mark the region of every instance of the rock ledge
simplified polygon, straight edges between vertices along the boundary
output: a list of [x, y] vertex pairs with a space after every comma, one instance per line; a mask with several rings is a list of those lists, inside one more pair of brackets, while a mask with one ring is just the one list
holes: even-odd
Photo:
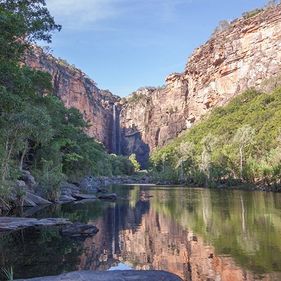
[[182, 281], [182, 279], [175, 275], [164, 271], [138, 271], [131, 270], [127, 271], [109, 271], [103, 272], [85, 271], [73, 272], [64, 274], [57, 276], [42, 277], [30, 279], [21, 279], [21, 281], [28, 281], [26, 280], [35, 281], [93, 281]]
[[11, 231], [13, 231], [30, 227], [49, 226], [58, 226], [70, 224], [72, 223], [67, 219], [61, 218], [49, 218], [41, 219], [31, 218], [11, 217], [0, 217], [0, 232]]

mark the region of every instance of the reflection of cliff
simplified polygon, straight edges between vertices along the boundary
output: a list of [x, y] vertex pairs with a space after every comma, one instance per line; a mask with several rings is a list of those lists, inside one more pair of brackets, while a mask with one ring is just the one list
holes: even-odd
[[[280, 280], [280, 273], [272, 273], [261, 276], [257, 276], [245, 267], [238, 265], [232, 256], [219, 255], [216, 248], [206, 244], [206, 239], [181, 225], [188, 225], [188, 221], [193, 219], [191, 216], [176, 216], [177, 220], [176, 222], [173, 216], [169, 216], [164, 212], [159, 212], [151, 206], [149, 201], [139, 201], [131, 208], [128, 203], [112, 205], [105, 213], [104, 216], [95, 223], [101, 231], [95, 237], [85, 241], [84, 246], [84, 253], [80, 258], [80, 269], [105, 270], [121, 262], [138, 269], [158, 269], [170, 271], [178, 275], [187, 281], [203, 281], [207, 280], [236, 281], [244, 280], [248, 281], [261, 280]], [[202, 214], [207, 226], [211, 228], [210, 218], [214, 210], [211, 200], [199, 193], [204, 206]], [[166, 210], [173, 205], [166, 202], [167, 203], [162, 205]], [[186, 206], [174, 196], [178, 206]], [[163, 197], [159, 194], [161, 196], [156, 199], [163, 203]], [[229, 247], [235, 247], [229, 239]], [[199, 212], [197, 206], [193, 205], [194, 209]], [[180, 207], [183, 214], [186, 210], [181, 207]], [[187, 199], [181, 194], [181, 198]], [[219, 235], [221, 229], [217, 229]], [[183, 220], [181, 224], [178, 219]], [[171, 191], [169, 194], [171, 199]], [[195, 202], [199, 200], [192, 200]]]
[[[67, 217], [74, 221], [81, 221], [91, 223], [97, 226], [100, 230], [97, 235], [84, 241], [68, 239], [61, 237], [57, 229], [28, 230], [15, 232], [13, 235], [0, 237], [0, 268], [8, 267], [12, 265], [17, 277], [30, 277], [42, 275], [55, 275], [65, 271], [73, 271], [79, 269], [106, 270], [120, 263], [124, 263], [136, 269], [160, 269], [172, 272], [180, 276], [187, 281], [204, 281], [209, 280], [228, 281], [281, 280], [280, 245], [281, 222], [280, 217], [281, 195], [268, 193], [227, 192], [202, 189], [164, 188], [151, 188], [148, 193], [154, 197], [148, 197], [147, 188], [139, 187], [132, 187], [129, 194], [130, 202], [107, 203], [101, 202], [55, 206], [43, 210], [37, 214], [37, 218], [46, 217]], [[123, 189], [123, 195], [128, 195], [127, 191]], [[260, 276], [252, 272], [257, 272], [264, 275]]]
[[94, 223], [100, 230], [95, 237], [87, 239], [84, 244], [84, 252], [80, 259], [79, 269], [96, 270], [106, 270], [115, 265], [119, 262], [119, 257], [122, 255], [121, 250], [121, 245], [122, 241], [120, 241], [119, 233], [124, 229], [130, 229], [133, 233], [137, 232], [138, 228], [141, 223], [143, 215], [149, 211], [149, 201], [138, 201], [135, 207], [131, 208], [126, 204], [114, 204], [108, 208], [103, 217], [94, 222]]
[[175, 273], [185, 280], [202, 281], [208, 280], [235, 281], [245, 280], [249, 281], [256, 280], [279, 280], [280, 276], [268, 275], [261, 277], [256, 276], [252, 273], [237, 266], [231, 257], [216, 256], [214, 247], [208, 246], [204, 244], [203, 239], [184, 229], [174, 222], [155, 212], [151, 209], [150, 212], [144, 215], [142, 222], [137, 231], [133, 231], [129, 229], [121, 231], [119, 236], [121, 247], [121, 259], [131, 264], [137, 269], [160, 269]]

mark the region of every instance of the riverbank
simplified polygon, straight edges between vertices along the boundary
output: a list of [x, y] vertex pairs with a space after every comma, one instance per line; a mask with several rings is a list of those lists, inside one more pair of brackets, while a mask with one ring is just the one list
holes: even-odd
[[[78, 184], [81, 189], [90, 192], [96, 192], [108, 186], [113, 185], [130, 185], [137, 184], [141, 185], [172, 186], [183, 186], [196, 188], [197, 187], [205, 187], [200, 185], [177, 180], [167, 179], [161, 179], [153, 174], [146, 173], [144, 174], [138, 174], [130, 176], [124, 176], [102, 177], [86, 177]], [[220, 183], [213, 183], [209, 186], [205, 188], [225, 190], [233, 189], [242, 190], [252, 191], [275, 192], [281, 192], [281, 186], [271, 186], [267, 185], [262, 182], [257, 182], [256, 184], [243, 182], [237, 180], [237, 181], [228, 182]]]
[[[81, 181], [72, 183], [65, 181], [61, 183], [56, 195], [56, 199], [52, 200], [47, 200], [44, 188], [37, 184], [35, 179], [28, 171], [24, 171], [22, 177], [14, 183], [12, 184], [11, 195], [9, 196], [7, 204], [3, 200], [0, 203], [0, 209], [2, 213], [16, 207], [35, 207], [53, 204], [62, 204], [75, 201], [108, 200], [114, 201], [118, 198], [118, 194], [112, 193], [109, 192], [108, 187], [112, 185], [142, 185], [175, 186], [202, 187], [198, 185], [181, 181], [174, 180], [160, 179], [154, 175], [149, 173], [140, 173], [129, 176], [99, 176], [101, 177], [88, 176], [81, 179]], [[271, 186], [265, 185], [262, 181], [256, 184], [240, 182], [236, 181], [237, 182], [229, 182], [214, 184], [208, 188], [223, 190], [242, 190], [251, 191], [274, 192], [281, 192], [281, 186]]]

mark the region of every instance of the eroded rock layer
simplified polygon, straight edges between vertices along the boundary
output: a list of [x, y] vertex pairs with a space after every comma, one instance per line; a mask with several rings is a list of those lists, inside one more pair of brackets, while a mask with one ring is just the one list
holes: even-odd
[[249, 13], [241, 19], [234, 20], [230, 25], [223, 30], [212, 35], [211, 39], [193, 52], [183, 73], [175, 73], [168, 76], [164, 87], [158, 88], [142, 88], [127, 98], [122, 99], [98, 88], [93, 80], [87, 77], [83, 72], [61, 60], [45, 54], [40, 48], [36, 48], [33, 53], [27, 57], [26, 61], [29, 66], [49, 72], [52, 76], [55, 93], [64, 103], [68, 107], [75, 107], [82, 113], [85, 119], [89, 121], [90, 127], [88, 131], [89, 135], [100, 141], [112, 152], [128, 155], [136, 153], [138, 160], [143, 164], [147, 163], [149, 155], [155, 148], [161, 147], [187, 129], [213, 108], [225, 104], [234, 96], [252, 87], [261, 87], [266, 80], [280, 75], [281, 65], [281, 5], [256, 13]]
[[279, 75], [281, 68], [281, 5], [273, 8], [269, 8], [253, 16], [235, 20], [225, 30], [218, 32], [205, 44], [194, 51], [183, 73], [173, 74], [166, 79], [166, 84], [163, 88], [155, 89], [142, 89], [136, 92], [125, 100], [121, 114], [121, 125], [123, 132], [123, 150], [125, 154], [137, 153], [139, 161], [147, 160], [146, 155], [157, 147], [162, 146], [192, 125], [213, 108], [225, 104], [234, 96], [252, 87], [262, 87], [263, 81]]
[[107, 91], [99, 89], [94, 81], [90, 79], [87, 75], [80, 70], [64, 61], [56, 58], [50, 55], [45, 54], [41, 48], [36, 47], [26, 58], [26, 64], [34, 68], [51, 73], [54, 88], [54, 92], [64, 103], [67, 108], [73, 107], [78, 109], [83, 115], [85, 120], [89, 122], [88, 134], [104, 144], [109, 151], [114, 151], [115, 144], [111, 141], [114, 139], [112, 127], [114, 129], [113, 119], [113, 106], [120, 98]]

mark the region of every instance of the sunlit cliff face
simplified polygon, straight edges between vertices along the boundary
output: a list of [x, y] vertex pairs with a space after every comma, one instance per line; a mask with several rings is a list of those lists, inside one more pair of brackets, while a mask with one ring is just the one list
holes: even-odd
[[[214, 107], [225, 104], [234, 96], [252, 87], [263, 88], [263, 82], [281, 74], [281, 4], [279, 6], [268, 10], [249, 18], [245, 18], [234, 21], [226, 30], [214, 34], [207, 43], [196, 49], [190, 58], [183, 73], [178, 73], [167, 76], [165, 87], [157, 89], [143, 89], [127, 99], [127, 103], [124, 104], [121, 114], [121, 126], [124, 132], [124, 138], [128, 146], [127, 151], [128, 155], [134, 151], [141, 155], [142, 151], [141, 142], [147, 144], [150, 152], [157, 147], [162, 146], [175, 137], [182, 131], [191, 127]], [[136, 134], [132, 134], [132, 130], [140, 133], [140, 137]]]
[[[262, 88], [263, 81], [280, 75], [281, 69], [281, 4], [251, 17], [236, 20], [226, 29], [213, 35], [211, 39], [193, 52], [183, 73], [172, 74], [167, 77], [165, 86], [160, 88], [143, 88], [121, 102], [119, 97], [114, 96], [109, 92], [98, 89], [94, 82], [81, 71], [63, 61], [44, 54], [41, 49], [35, 48], [34, 52], [25, 59], [28, 66], [49, 72], [52, 76], [55, 94], [60, 97], [67, 107], [74, 107], [78, 109], [89, 123], [88, 133], [104, 144], [109, 151], [116, 151], [111, 146], [118, 144], [121, 153], [128, 155], [136, 152], [138, 160], [143, 163], [147, 162], [149, 153], [157, 147], [162, 146], [185, 130], [191, 127], [214, 107], [225, 104], [234, 96], [252, 87]], [[114, 124], [113, 108], [114, 104], [118, 105], [118, 114], [120, 111], [120, 124]], [[117, 125], [121, 127], [117, 135], [114, 129]]]
[[112, 140], [113, 136], [112, 132], [113, 124], [113, 104], [121, 100], [108, 91], [101, 90], [97, 87], [95, 82], [88, 77], [82, 71], [62, 60], [56, 58], [50, 55], [45, 54], [41, 48], [35, 47], [26, 57], [26, 64], [31, 67], [47, 72], [51, 74], [54, 91], [54, 94], [60, 98], [68, 109], [69, 108], [73, 107], [79, 110], [89, 125], [89, 127], [87, 131], [89, 136], [94, 137], [99, 141], [103, 143], [108, 150], [112, 152]]

